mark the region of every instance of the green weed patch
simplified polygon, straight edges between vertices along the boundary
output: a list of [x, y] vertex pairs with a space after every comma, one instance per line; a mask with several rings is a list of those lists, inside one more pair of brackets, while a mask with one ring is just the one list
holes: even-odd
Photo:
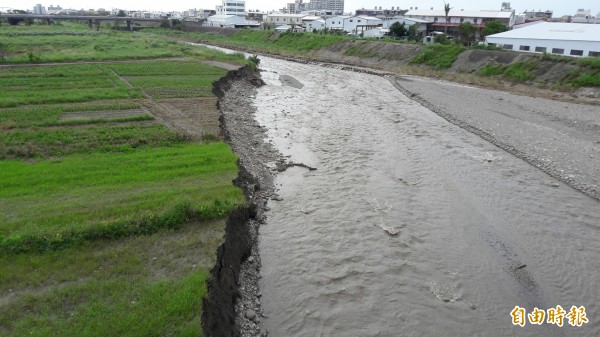
[[466, 48], [460, 45], [429, 45], [422, 50], [420, 54], [415, 57], [410, 63], [413, 64], [423, 64], [439, 69], [443, 69], [450, 68], [454, 62], [458, 57], [459, 54], [466, 50]]
[[496, 65], [486, 65], [479, 70], [479, 75], [484, 76], [495, 76], [500, 75], [507, 79], [517, 82], [523, 82], [533, 80], [536, 78], [535, 74], [533, 72], [538, 66], [537, 62], [531, 61], [527, 61], [525, 62], [519, 62], [512, 64], [508, 66]]
[[582, 74], [577, 78], [573, 80], [573, 86], [577, 88], [582, 87], [596, 87], [600, 86], [600, 71], [593, 71], [591, 72], [587, 72]]

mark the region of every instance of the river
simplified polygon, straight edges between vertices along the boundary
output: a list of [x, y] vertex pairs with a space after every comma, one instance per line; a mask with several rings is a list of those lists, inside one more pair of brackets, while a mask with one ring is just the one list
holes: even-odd
[[[261, 298], [265, 318], [260, 323], [273, 336], [600, 336], [600, 203], [562, 183], [486, 141], [450, 123], [396, 90], [388, 78], [262, 57], [260, 66], [265, 83], [254, 99], [257, 121], [268, 129], [268, 140], [293, 161], [317, 168], [313, 171], [295, 166], [278, 175], [275, 182], [281, 199], [270, 201], [266, 224], [260, 228], [259, 249], [262, 261]], [[585, 307], [589, 322], [581, 327], [557, 326], [551, 324], [514, 326], [509, 313], [518, 305], [526, 310], [555, 308], [559, 304], [568, 312], [572, 305]]]

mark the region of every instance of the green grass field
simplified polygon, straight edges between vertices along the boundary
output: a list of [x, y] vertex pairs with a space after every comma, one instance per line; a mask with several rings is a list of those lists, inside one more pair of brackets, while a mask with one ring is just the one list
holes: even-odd
[[201, 220], [209, 220], [221, 217], [243, 200], [241, 192], [230, 184], [237, 171], [235, 157], [224, 143], [208, 144], [189, 144], [160, 148], [146, 148], [128, 153], [96, 153], [72, 156], [59, 160], [41, 161], [33, 164], [17, 160], [1, 161], [0, 167], [0, 237], [5, 238], [0, 243], [0, 250], [10, 251], [11, 247], [32, 236], [49, 238], [83, 235], [87, 232], [101, 230], [105, 236], [120, 235], [121, 227], [127, 226], [149, 217], [172, 212], [182, 205], [186, 205], [188, 215]]
[[315, 51], [322, 48], [331, 46], [337, 43], [353, 39], [352, 37], [341, 35], [320, 34], [308, 33], [279, 33], [267, 30], [240, 30], [229, 36], [225, 36], [209, 33], [187, 33], [158, 29], [154, 29], [155, 33], [198, 42], [211, 42], [237, 49], [252, 51], [265, 51], [270, 53], [286, 55], [295, 55], [308, 52]]
[[[59, 63], [0, 67], [0, 251], [0, 336], [200, 336], [201, 301], [217, 247], [222, 240], [224, 219], [231, 210], [244, 203], [243, 193], [231, 183], [237, 175], [236, 157], [228, 146], [220, 141], [192, 142], [157, 121], [152, 114], [153, 98], [212, 96], [212, 83], [226, 74], [225, 70], [208, 65], [202, 60], [216, 60], [242, 65], [247, 62], [241, 55], [228, 55], [171, 41], [155, 34], [89, 30], [82, 25], [66, 24], [61, 26], [1, 27], [0, 32], [0, 63]], [[69, 61], [106, 61], [107, 62], [61, 64]], [[167, 60], [152, 60], [159, 57], [171, 57]]]

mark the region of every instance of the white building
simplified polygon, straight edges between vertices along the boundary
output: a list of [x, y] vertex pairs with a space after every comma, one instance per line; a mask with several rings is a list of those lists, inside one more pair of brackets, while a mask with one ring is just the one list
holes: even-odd
[[370, 38], [382, 38], [389, 34], [389, 29], [387, 28], [380, 28], [382, 27], [371, 29], [363, 32], [363, 37]]
[[222, 0], [222, 5], [216, 6], [216, 15], [235, 15], [243, 17], [247, 16], [246, 15], [246, 11], [245, 0]]
[[326, 24], [326, 28], [333, 30], [343, 30], [344, 28], [344, 19], [349, 18], [349, 16], [332, 16], [334, 17], [330, 17], [325, 20]]
[[538, 24], [529, 26], [514, 30], [492, 35], [485, 37], [488, 44], [495, 45], [504, 49], [516, 51], [553, 54], [579, 57], [596, 56], [600, 56], [600, 25], [569, 23], [557, 23], [544, 22]]
[[325, 29], [325, 19], [324, 21], [321, 17], [313, 16], [306, 16], [302, 18], [302, 25], [306, 31], [321, 30]]
[[324, 11], [328, 15], [338, 15], [344, 13], [344, 0], [309, 0], [309, 2], [295, 1], [295, 7], [296, 11]]
[[232, 28], [236, 28], [236, 26], [246, 26], [247, 22], [245, 18], [235, 15], [215, 15], [207, 18], [205, 26], [213, 27]]
[[575, 15], [572, 17], [571, 22], [574, 23], [595, 23], [596, 19], [591, 13], [591, 10], [578, 9]]
[[306, 15], [298, 14], [271, 13], [267, 15], [264, 20], [264, 22], [272, 24], [276, 26], [288, 25], [292, 26], [302, 26], [302, 19]]
[[448, 22], [446, 22], [445, 11], [443, 10], [410, 10], [403, 17], [423, 20], [429, 22], [432, 30], [437, 31], [445, 31], [447, 26], [448, 32], [453, 33], [461, 23], [469, 22], [474, 26], [480, 28], [485, 28], [485, 23], [496, 20], [510, 28], [515, 24], [515, 15], [514, 11], [470, 11], [451, 9], [448, 14]]
[[417, 34], [421, 34], [421, 35], [425, 36], [427, 32], [428, 22], [424, 20], [411, 18], [406, 18], [403, 17], [399, 18], [395, 18], [388, 20], [383, 21], [383, 29], [389, 29], [394, 23], [399, 22], [400, 24], [404, 23], [406, 29], [414, 25], [416, 29]]
[[41, 15], [46, 14], [46, 8], [40, 4], [36, 4], [33, 8], [33, 14], [37, 15]]
[[62, 10], [63, 9], [60, 5], [54, 6], [55, 5], [51, 5], [47, 7], [47, 13], [50, 14], [59, 14]]
[[383, 25], [383, 21], [379, 18], [364, 16], [355, 16], [351, 17], [343, 19], [343, 31], [353, 34], [360, 34], [365, 32], [365, 31], [380, 27]]

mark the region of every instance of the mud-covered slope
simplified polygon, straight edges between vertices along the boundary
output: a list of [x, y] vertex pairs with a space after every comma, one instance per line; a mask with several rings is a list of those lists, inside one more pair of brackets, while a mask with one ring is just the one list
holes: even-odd
[[362, 66], [368, 66], [380, 68], [393, 68], [405, 65], [417, 55], [421, 52], [422, 47], [416, 44], [398, 43], [385, 43], [374, 41], [362, 41], [354, 40], [340, 43], [321, 49], [314, 53], [314, 56], [320, 60], [338, 63], [347, 63]]

